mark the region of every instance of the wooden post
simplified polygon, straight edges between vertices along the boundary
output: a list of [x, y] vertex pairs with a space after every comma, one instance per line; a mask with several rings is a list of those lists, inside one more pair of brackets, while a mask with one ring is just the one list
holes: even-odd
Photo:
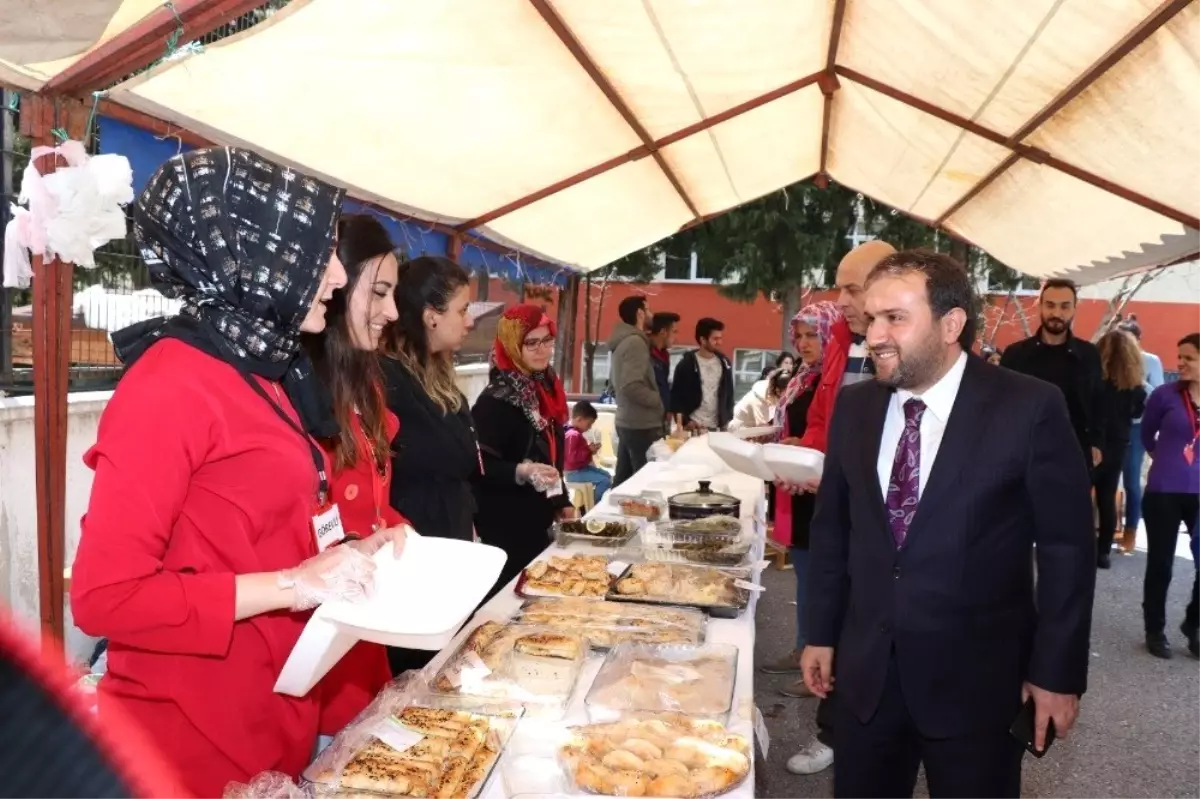
[[577, 345], [577, 332], [576, 327], [579, 289], [581, 281], [579, 274], [571, 274], [567, 286], [559, 291], [558, 309], [556, 322], [558, 329], [558, 346], [555, 356], [555, 368], [563, 382], [567, 391], [572, 392], [574, 388], [574, 380]]
[[[35, 445], [40, 616], [48, 645], [61, 640], [64, 628], [65, 498], [68, 379], [72, 308], [73, 264], [34, 256], [32, 260], [33, 274], [32, 320]], [[23, 131], [30, 137], [33, 146], [54, 146], [56, 142], [51, 130], [62, 127], [74, 135], [81, 135], [81, 126], [66, 118], [72, 109], [40, 95], [27, 95], [21, 118]], [[57, 169], [57, 157], [45, 156], [37, 160], [37, 167], [44, 176]]]

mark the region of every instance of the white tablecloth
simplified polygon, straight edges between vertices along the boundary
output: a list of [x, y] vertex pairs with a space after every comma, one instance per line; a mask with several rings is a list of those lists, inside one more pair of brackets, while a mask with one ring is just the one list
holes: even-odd
[[[754, 656], [755, 628], [754, 615], [757, 597], [752, 597], [749, 608], [737, 619], [709, 619], [706, 635], [707, 642], [733, 644], [739, 648], [739, 656], [734, 698], [734, 712], [729, 725], [749, 737], [754, 732]], [[713, 488], [733, 495], [741, 499], [743, 525], [747, 532], [762, 538], [765, 510], [763, 483], [755, 478], [733, 472], [723, 471], [712, 476]], [[588, 721], [584, 701], [587, 692], [603, 661], [602, 654], [592, 654], [585, 664], [574, 696], [562, 721], [555, 724], [582, 724]], [[514, 593], [515, 580], [478, 611], [476, 617], [506, 618], [518, 610], [523, 600]], [[652, 461], [619, 488], [622, 493], [639, 491], [671, 474], [671, 465]], [[508, 796], [503, 773], [505, 764], [503, 758], [483, 795], [484, 799], [502, 799]], [[753, 769], [747, 779], [727, 796], [742, 799], [753, 796], [754, 777]], [[593, 552], [611, 554], [611, 550], [603, 550], [574, 546], [564, 550], [552, 545], [547, 551], [553, 554]], [[434, 657], [428, 673], [435, 673], [457, 645], [457, 641]], [[587, 515], [614, 513], [616, 509], [603, 502]], [[535, 722], [525, 719], [521, 727]]]

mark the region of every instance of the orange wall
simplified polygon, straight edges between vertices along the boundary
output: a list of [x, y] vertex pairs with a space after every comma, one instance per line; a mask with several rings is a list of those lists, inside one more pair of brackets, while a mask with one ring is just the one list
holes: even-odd
[[[698, 319], [707, 315], [725, 322], [723, 349], [730, 355], [737, 349], [779, 349], [783, 322], [781, 306], [762, 297], [751, 303], [736, 302], [718, 294], [716, 287], [708, 284], [662, 282], [643, 285], [615, 283], [606, 287], [598, 326], [600, 342], [606, 341], [618, 318], [617, 311], [621, 299], [636, 294], [647, 295], [652, 311], [671, 311], [681, 315], [677, 342], [679, 346], [693, 346], [694, 326]], [[1165, 303], [1132, 301], [1126, 307], [1124, 312], [1136, 314], [1143, 329], [1143, 347], [1161, 357], [1168, 372], [1175, 370], [1176, 342], [1186, 334], [1200, 330], [1200, 307], [1195, 303]], [[993, 295], [985, 312], [987, 334], [1002, 348], [1024, 337], [1015, 307], [1018, 300], [1024, 305], [1032, 331], [1038, 327], [1037, 297], [1019, 297], [1004, 311], [1005, 295]], [[1107, 301], [1085, 299], [1081, 301], [1074, 329], [1079, 336], [1090, 338], [1107, 309]], [[519, 296], [493, 277], [490, 283], [488, 301], [515, 304]], [[585, 340], [585, 283], [581, 290], [577, 315], [577, 347]], [[552, 318], [557, 314], [557, 290], [550, 301], [532, 297], [528, 300], [544, 307]], [[592, 286], [592, 333], [598, 329], [595, 321], [600, 295], [600, 286]], [[575, 388], [581, 387], [582, 358], [576, 353]], [[805, 302], [834, 298], [832, 293], [822, 291], [810, 295]], [[477, 293], [472, 282], [472, 296]]]

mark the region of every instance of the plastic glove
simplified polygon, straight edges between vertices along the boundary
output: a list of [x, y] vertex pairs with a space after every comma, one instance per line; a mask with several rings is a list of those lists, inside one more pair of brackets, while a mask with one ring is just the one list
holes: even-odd
[[371, 535], [361, 540], [346, 542], [343, 546], [351, 547], [368, 556], [372, 556], [389, 542], [393, 543], [393, 556], [398, 559], [403, 553], [408, 535], [417, 535], [416, 531], [408, 524], [404, 523], [393, 527], [378, 530]]
[[280, 573], [278, 583], [281, 588], [291, 588], [293, 592], [291, 610], [296, 611], [308, 610], [331, 600], [359, 602], [369, 597], [373, 591], [375, 565], [371, 558], [348, 546], [334, 546], [296, 567]]
[[552, 466], [531, 461], [524, 461], [516, 467], [516, 482], [520, 485], [531, 484], [536, 491], [544, 492], [550, 485], [559, 480], [558, 471]]

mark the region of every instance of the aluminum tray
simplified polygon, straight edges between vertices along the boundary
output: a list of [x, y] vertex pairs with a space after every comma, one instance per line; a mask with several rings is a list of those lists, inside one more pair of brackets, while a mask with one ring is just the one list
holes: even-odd
[[[619, 594], [617, 588], [620, 581], [628, 576], [636, 564], [628, 567], [611, 584], [609, 592], [605, 599], [609, 601], [626, 602], [660, 606], [670, 606], [695, 609], [700, 610], [715, 618], [736, 618], [748, 607], [750, 599], [750, 591], [738, 588], [734, 589], [734, 601], [730, 604], [710, 604], [690, 602], [657, 596]], [[696, 565], [666, 564], [678, 569], [709, 569], [726, 574], [733, 579], [748, 579], [750, 575], [747, 569], [722, 569]]]
[[640, 552], [641, 556], [650, 561], [665, 562], [726, 568], [743, 567], [750, 565], [753, 559], [751, 542], [743, 541], [715, 549], [693, 550], [689, 544], [657, 545], [644, 544]]

